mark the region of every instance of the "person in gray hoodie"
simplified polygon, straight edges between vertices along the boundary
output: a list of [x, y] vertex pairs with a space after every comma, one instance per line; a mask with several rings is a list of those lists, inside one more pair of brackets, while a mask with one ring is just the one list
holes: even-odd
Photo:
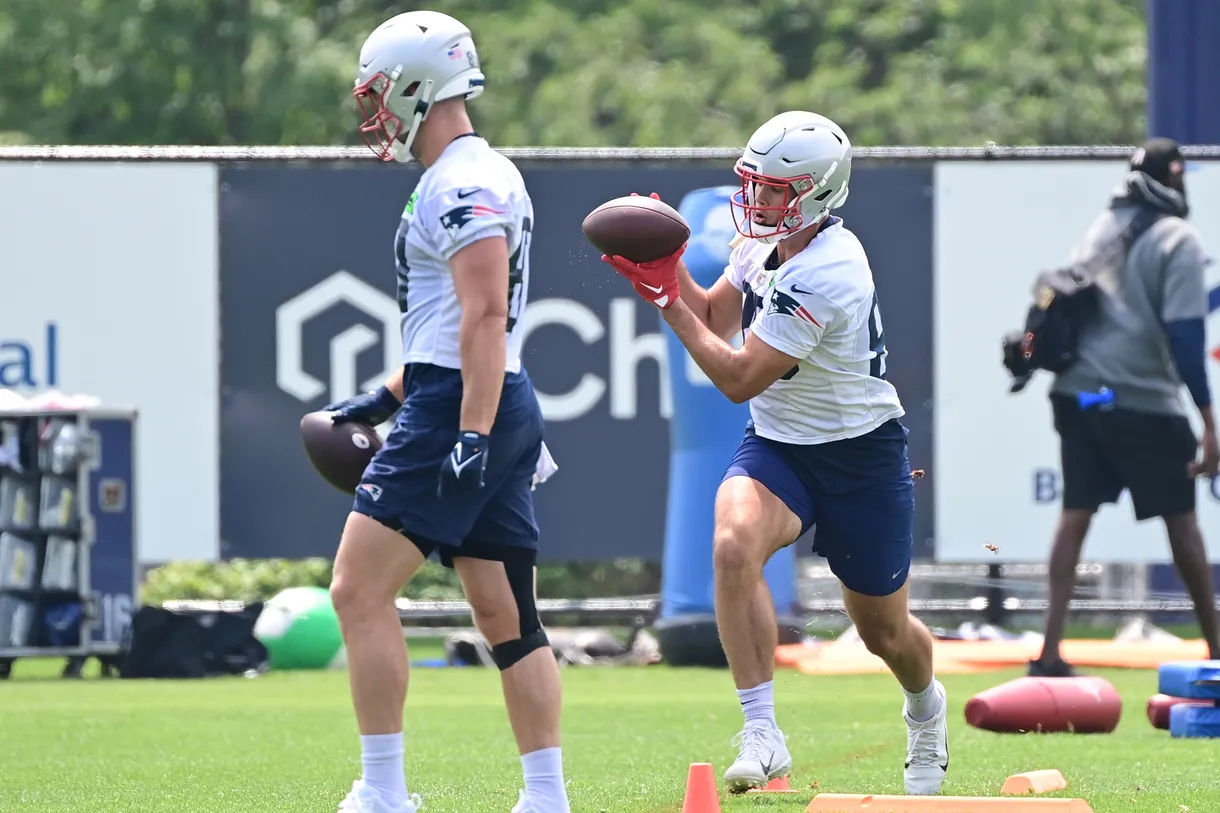
[[[1152, 138], [1133, 154], [1128, 174], [1113, 195], [1110, 205], [1092, 224], [1074, 251], [1076, 263], [1102, 262], [1094, 280], [1100, 294], [1099, 311], [1081, 330], [1075, 363], [1057, 375], [1050, 391], [1055, 428], [1060, 437], [1063, 490], [1062, 510], [1049, 561], [1049, 600], [1044, 643], [1040, 657], [1029, 665], [1030, 676], [1059, 677], [1075, 674], [1059, 652], [1080, 553], [1093, 516], [1101, 505], [1116, 502], [1125, 488], [1131, 495], [1136, 522], [1158, 517], [1165, 523], [1174, 562], [1192, 600], [1211, 659], [1220, 659], [1220, 645], [1210, 568], [1196, 513], [1196, 476], [1215, 476], [1220, 459], [1206, 369], [1205, 322], [1209, 306], [1203, 271], [1207, 261], [1198, 232], [1189, 224], [1184, 175], [1185, 164], [1178, 145], [1170, 139]], [[1157, 220], [1123, 253], [1113, 251], [1121, 232], [1141, 211], [1155, 210]], [[1196, 438], [1180, 395], [1184, 384], [1204, 426], [1201, 441]]]

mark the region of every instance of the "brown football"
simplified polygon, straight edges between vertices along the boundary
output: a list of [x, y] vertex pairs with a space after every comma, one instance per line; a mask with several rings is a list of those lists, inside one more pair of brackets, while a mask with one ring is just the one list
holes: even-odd
[[320, 411], [307, 414], [301, 419], [300, 426], [303, 445], [309, 460], [324, 480], [339, 490], [349, 494], [354, 493], [369, 462], [382, 444], [382, 440], [373, 428], [359, 423], [344, 423], [336, 425], [332, 423], [331, 413]]
[[581, 227], [589, 242], [606, 255], [623, 257], [637, 263], [649, 262], [668, 256], [680, 248], [690, 237], [689, 226], [677, 210], [662, 201], [643, 195], [621, 197], [605, 202], [587, 215]]

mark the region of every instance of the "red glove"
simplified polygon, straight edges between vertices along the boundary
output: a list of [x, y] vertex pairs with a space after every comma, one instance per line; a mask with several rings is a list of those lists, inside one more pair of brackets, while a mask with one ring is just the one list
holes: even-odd
[[[612, 265], [616, 271], [629, 280], [639, 295], [659, 308], [667, 309], [679, 298], [679, 289], [676, 266], [686, 247], [684, 243], [673, 255], [643, 264], [638, 264], [619, 256], [610, 257], [602, 254], [602, 261]], [[649, 197], [660, 201], [659, 194], [653, 191]], [[630, 196], [640, 196], [633, 191]]]
[[602, 255], [601, 260], [613, 266], [616, 271], [629, 280], [637, 293], [644, 299], [661, 309], [668, 309], [679, 299], [679, 283], [677, 273], [677, 265], [686, 247], [684, 243], [679, 249], [669, 256], [654, 261], [643, 263], [635, 263], [623, 257]]

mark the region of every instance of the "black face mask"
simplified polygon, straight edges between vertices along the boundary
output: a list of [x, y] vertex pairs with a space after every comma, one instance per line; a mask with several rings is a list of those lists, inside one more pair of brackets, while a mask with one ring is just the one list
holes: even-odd
[[1189, 205], [1185, 183], [1185, 176], [1183, 172], [1171, 175], [1162, 182], [1162, 185], [1180, 194], [1181, 198], [1186, 210], [1189, 211]]
[[1177, 191], [1185, 198], [1187, 193], [1186, 192], [1184, 177], [1184, 172], [1170, 176], [1167, 180], [1162, 183], [1168, 187]]
[[1128, 174], [1124, 183], [1114, 200], [1115, 204], [1145, 204], [1153, 206], [1167, 213], [1184, 218], [1189, 215], [1189, 207], [1181, 174], [1171, 175], [1166, 181], [1172, 180], [1176, 185], [1156, 180], [1152, 176], [1140, 171], [1133, 171]]

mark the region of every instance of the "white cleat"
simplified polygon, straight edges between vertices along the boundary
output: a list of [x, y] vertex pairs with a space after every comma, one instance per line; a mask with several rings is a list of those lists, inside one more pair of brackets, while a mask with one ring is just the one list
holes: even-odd
[[384, 801], [380, 795], [361, 780], [357, 780], [353, 785], [351, 790], [338, 809], [338, 813], [417, 813], [423, 806], [421, 797], [417, 794], [413, 794], [401, 805], [393, 806]]
[[946, 777], [949, 761], [947, 738], [947, 708], [946, 693], [940, 682], [936, 680], [936, 689], [942, 697], [942, 709], [930, 720], [920, 723], [911, 719], [904, 708], [903, 717], [908, 729], [908, 742], [904, 776], [905, 788], [907, 795], [933, 795], [938, 794]]
[[731, 793], [743, 793], [750, 789], [763, 787], [772, 779], [790, 775], [792, 762], [782, 730], [766, 725], [748, 725], [732, 739], [732, 744], [739, 746], [738, 756], [724, 774], [724, 780]]

